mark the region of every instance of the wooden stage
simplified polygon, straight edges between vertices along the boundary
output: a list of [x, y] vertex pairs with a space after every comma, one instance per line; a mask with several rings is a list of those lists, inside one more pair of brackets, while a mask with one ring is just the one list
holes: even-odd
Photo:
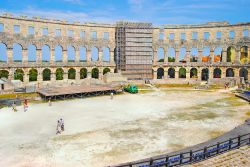
[[103, 95], [105, 94], [116, 93], [116, 91], [120, 88], [115, 87], [99, 85], [80, 85], [78, 86], [74, 85], [72, 86], [59, 87], [55, 87], [43, 88], [37, 89], [37, 93], [45, 100], [50, 100], [48, 99], [55, 100], [62, 100], [74, 98], [81, 98], [91, 96]]

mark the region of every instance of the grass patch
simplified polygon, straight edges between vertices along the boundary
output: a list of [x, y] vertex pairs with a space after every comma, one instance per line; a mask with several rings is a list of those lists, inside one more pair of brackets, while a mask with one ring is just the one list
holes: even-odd
[[208, 133], [211, 138], [215, 138], [225, 133], [224, 131], [219, 131], [213, 130], [215, 131], [209, 131]]
[[250, 116], [250, 111], [249, 111], [245, 113], [247, 116]]
[[12, 94], [2, 94], [1, 93], [0, 98], [17, 98], [15, 97], [20, 98], [25, 98], [23, 97], [28, 98], [29, 97], [30, 98], [40, 96], [36, 93], [16, 93]]
[[193, 87], [197, 85], [195, 84], [191, 85], [193, 84], [155, 84], [155, 87], [160, 88], [165, 88], [178, 87], [178, 88], [181, 87]]

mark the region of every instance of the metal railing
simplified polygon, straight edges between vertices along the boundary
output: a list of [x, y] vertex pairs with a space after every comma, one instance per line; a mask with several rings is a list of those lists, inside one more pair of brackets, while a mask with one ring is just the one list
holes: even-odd
[[199, 162], [218, 155], [225, 152], [250, 144], [250, 133], [233, 138], [229, 138], [231, 139], [222, 142], [218, 142], [217, 144], [206, 146], [204, 148], [196, 150], [190, 150], [190, 151], [177, 154], [168, 156], [169, 155], [163, 155], [158, 158], [150, 158], [144, 161], [133, 162], [115, 166], [116, 167], [159, 167], [163, 166], [168, 167], [184, 165], [195, 163]]

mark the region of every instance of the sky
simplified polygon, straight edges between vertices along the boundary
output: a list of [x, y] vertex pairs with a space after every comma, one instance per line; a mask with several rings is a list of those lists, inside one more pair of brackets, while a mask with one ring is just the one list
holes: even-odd
[[227, 21], [231, 23], [246, 22], [250, 21], [249, 13], [250, 9], [250, 0], [1, 0], [0, 13], [11, 13], [15, 15], [40, 16], [40, 17], [67, 20], [71, 22], [75, 21], [86, 22], [114, 23], [119, 20], [149, 22], [155, 25], [172, 24], [199, 24], [211, 21]]

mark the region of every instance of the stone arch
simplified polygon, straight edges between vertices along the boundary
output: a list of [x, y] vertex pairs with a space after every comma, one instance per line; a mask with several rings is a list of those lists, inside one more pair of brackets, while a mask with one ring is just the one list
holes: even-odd
[[68, 79], [76, 79], [76, 70], [74, 68], [70, 68], [68, 71]]
[[248, 50], [248, 46], [242, 46], [240, 49], [241, 54], [240, 55], [240, 60], [241, 64], [245, 64], [248, 63], [248, 53], [249, 55]]
[[197, 68], [191, 68], [190, 71], [190, 78], [197, 78], [198, 76], [198, 74], [197, 76], [198, 72]]
[[157, 54], [157, 61], [160, 62], [164, 62], [164, 48], [160, 47], [159, 49], [158, 47]]
[[0, 70], [0, 79], [3, 78], [4, 78], [8, 79], [9, 73], [9, 71], [5, 70]]
[[109, 68], [104, 68], [103, 71], [103, 75], [111, 71]]
[[14, 73], [14, 80], [19, 80], [23, 82], [24, 72], [22, 69], [16, 69]]
[[175, 49], [173, 47], [169, 47], [171, 48], [168, 48], [168, 62], [175, 62], [175, 58], [176, 60], [175, 55]]
[[0, 43], [0, 63], [3, 62], [7, 62], [7, 58], [8, 60], [7, 55], [7, 45], [4, 43]]
[[234, 77], [234, 70], [232, 68], [228, 68], [226, 71], [226, 77]]
[[36, 45], [32, 44], [31, 43], [28, 47], [28, 62], [36, 62], [37, 58], [36, 53], [37, 48]]
[[215, 68], [213, 72], [213, 78], [221, 78], [221, 73], [222, 73], [220, 68]]
[[76, 57], [75, 53], [76, 53], [75, 51], [75, 47], [71, 45], [68, 45], [67, 48], [67, 61], [70, 62], [75, 62], [75, 57]]
[[236, 55], [236, 51], [235, 47], [230, 46], [230, 47], [227, 48], [227, 57], [226, 61], [229, 62], [233, 62], [235, 59]]
[[63, 80], [64, 78], [64, 70], [61, 68], [57, 68], [56, 71], [56, 80]]
[[104, 47], [102, 48], [103, 52], [102, 61], [105, 62], [110, 62], [110, 49], [108, 47]]
[[179, 78], [186, 78], [186, 69], [182, 67], [182, 68], [179, 69]]
[[173, 68], [169, 68], [168, 71], [168, 78], [175, 78], [175, 69]]
[[98, 48], [96, 47], [92, 47], [91, 50], [91, 61], [98, 61], [99, 60], [99, 56], [98, 53], [99, 55]]
[[87, 78], [87, 69], [85, 68], [81, 68], [80, 71], [80, 79], [84, 79]]
[[23, 57], [22, 59], [22, 53], [23, 49], [22, 45], [18, 43], [14, 43], [13, 46], [13, 61], [16, 62], [22, 62]]
[[87, 55], [86, 57], [87, 52], [87, 48], [83, 46], [80, 46], [79, 48], [80, 58], [80, 62], [86, 62], [87, 60]]
[[164, 77], [164, 69], [162, 68], [158, 68], [157, 71], [157, 79], [163, 79]]
[[203, 70], [202, 68], [201, 75], [201, 80], [203, 81], [207, 81], [209, 78], [209, 69], [208, 68], [204, 68]]
[[198, 62], [198, 49], [196, 48], [191, 48], [190, 55], [190, 62]]
[[245, 68], [241, 68], [239, 72], [239, 76], [242, 77], [244, 77], [245, 80], [248, 80], [248, 70]]
[[91, 77], [94, 78], [98, 79], [99, 77], [99, 69], [97, 68], [93, 68], [91, 72]]
[[186, 62], [186, 58], [185, 60], [186, 56], [186, 48], [184, 47], [183, 46], [180, 50], [178, 62]]
[[222, 47], [216, 47], [214, 50], [214, 62], [222, 62]]
[[50, 81], [51, 79], [51, 70], [47, 68], [45, 69], [44, 69], [42, 73], [43, 81]]
[[29, 82], [37, 81], [38, 71], [35, 69], [33, 68], [29, 70]]
[[210, 54], [210, 48], [208, 47], [204, 47], [202, 51], [202, 62], [209, 62], [210, 58], [209, 56]]
[[50, 62], [50, 46], [48, 45], [43, 45], [42, 48], [42, 62]]
[[54, 52], [55, 57], [54, 55], [55, 58], [55, 62], [62, 62], [63, 60], [63, 47], [61, 45], [57, 44], [55, 47]]

